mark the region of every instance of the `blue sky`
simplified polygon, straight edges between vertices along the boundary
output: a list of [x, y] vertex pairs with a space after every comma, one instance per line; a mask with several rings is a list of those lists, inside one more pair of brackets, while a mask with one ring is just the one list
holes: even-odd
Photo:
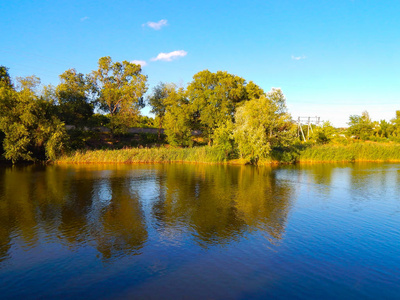
[[103, 56], [111, 56], [114, 61], [146, 61], [143, 71], [148, 76], [150, 89], [160, 81], [186, 85], [195, 73], [205, 69], [212, 71], [223, 70], [253, 81], [267, 91], [274, 87], [281, 87], [286, 97], [289, 110], [293, 117], [304, 116], [319, 116], [324, 120], [330, 120], [335, 126], [345, 126], [349, 116], [367, 110], [373, 120], [391, 119], [400, 108], [400, 1], [364, 1], [358, 0], [314, 1], [107, 1], [0, 1], [0, 65], [8, 66], [11, 76], [26, 76], [34, 74], [40, 77], [43, 84], [58, 84], [58, 75], [70, 68], [86, 74], [97, 68], [97, 60]]

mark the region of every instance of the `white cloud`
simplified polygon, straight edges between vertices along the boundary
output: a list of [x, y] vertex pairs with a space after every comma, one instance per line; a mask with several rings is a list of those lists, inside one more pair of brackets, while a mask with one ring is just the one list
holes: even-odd
[[153, 61], [160, 61], [158, 60], [167, 61], [171, 61], [180, 57], [183, 57], [187, 55], [187, 52], [183, 50], [177, 50], [167, 53], [159, 53], [157, 56], [157, 57], [150, 59]]
[[86, 16], [82, 18], [81, 17], [80, 21], [83, 22], [89, 19], [90, 18]]
[[299, 60], [306, 59], [306, 56], [302, 55], [304, 56], [292, 56], [294, 55], [291, 56], [292, 60]]
[[137, 65], [141, 65], [141, 67], [143, 67], [147, 65], [147, 62], [143, 60], [133, 60], [130, 62]]
[[167, 25], [168, 25], [168, 21], [165, 19], [163, 19], [157, 22], [150, 22], [150, 21], [145, 24], [143, 24], [143, 26], [147, 26], [155, 30], [159, 30], [163, 27]]

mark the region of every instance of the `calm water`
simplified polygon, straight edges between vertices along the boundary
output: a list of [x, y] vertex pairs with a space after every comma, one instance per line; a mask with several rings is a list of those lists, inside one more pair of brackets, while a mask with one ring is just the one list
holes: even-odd
[[14, 298], [157, 299], [264, 299], [268, 298], [325, 299], [363, 298], [368, 299], [400, 299], [400, 164], [346, 164], [340, 165], [291, 166], [276, 168], [258, 168], [246, 166], [171, 165], [140, 165], [57, 167], [1, 167], [0, 172], [0, 299]]

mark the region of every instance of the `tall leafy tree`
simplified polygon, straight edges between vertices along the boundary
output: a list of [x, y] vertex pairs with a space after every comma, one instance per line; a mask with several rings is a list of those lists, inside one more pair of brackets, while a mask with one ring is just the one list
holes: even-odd
[[349, 121], [348, 123], [349, 127], [347, 131], [348, 133], [349, 134], [353, 136], [357, 139], [367, 140], [372, 135], [373, 131], [373, 123], [367, 111], [363, 111], [362, 115], [352, 115], [349, 117]]
[[325, 121], [321, 126], [316, 126], [313, 132], [312, 137], [315, 142], [319, 144], [326, 144], [332, 141], [336, 132], [335, 128], [332, 125], [329, 121]]
[[93, 105], [90, 98], [92, 87], [88, 79], [82, 73], [78, 73], [75, 69], [69, 69], [60, 75], [60, 84], [55, 89], [55, 97], [57, 101], [60, 119], [69, 125], [82, 126], [86, 125], [89, 119], [93, 114]]
[[393, 127], [392, 130], [392, 134], [398, 137], [400, 137], [400, 110], [397, 110], [396, 113], [396, 117], [390, 121]]
[[[8, 101], [8, 99], [12, 96], [10, 95], [13, 91], [13, 85], [11, 79], [11, 78], [8, 72], [8, 68], [4, 66], [0, 66], [0, 98], [1, 102]], [[5, 136], [4, 132], [0, 130], [0, 153], [1, 155], [4, 151], [3, 147], [3, 143]], [[0, 114], [1, 116], [1, 111]]]
[[17, 90], [10, 86], [0, 84], [0, 129], [5, 135], [3, 143], [4, 153], [5, 158], [14, 162], [21, 160], [35, 160], [39, 158], [45, 158], [53, 160], [63, 151], [66, 145], [67, 137], [64, 124], [55, 116], [53, 104], [45, 100], [37, 94], [37, 87], [40, 82], [39, 78], [33, 76], [24, 78], [18, 78], [18, 85]]
[[144, 106], [143, 96], [147, 90], [147, 76], [142, 74], [141, 66], [127, 61], [117, 62], [112, 62], [111, 57], [101, 57], [98, 62], [98, 69], [92, 72], [92, 82], [97, 92], [97, 102], [102, 110], [110, 114], [113, 130], [126, 126], [130, 126], [129, 122], [139, 115], [139, 109]]
[[168, 96], [166, 97], [164, 102], [166, 107], [165, 118], [165, 132], [167, 136], [167, 140], [170, 145], [177, 146], [192, 146], [191, 130], [192, 132], [192, 123], [191, 125], [192, 117], [188, 100], [186, 94], [183, 88], [177, 88], [174, 84], [170, 84], [165, 86]]
[[12, 87], [12, 83], [11, 78], [8, 72], [8, 68], [4, 66], [0, 66], [0, 86], [7, 87]]
[[272, 89], [272, 91], [262, 96], [258, 99], [248, 101], [238, 108], [235, 115], [235, 128], [233, 134], [241, 156], [255, 162], [259, 159], [267, 157], [272, 149], [278, 147], [285, 147], [290, 145], [295, 139], [295, 127], [291, 120], [291, 116], [287, 112], [284, 95], [280, 89]]
[[156, 122], [158, 123], [158, 138], [160, 141], [161, 135], [161, 131], [166, 113], [167, 101], [166, 101], [169, 95], [169, 91], [171, 90], [167, 84], [160, 82], [158, 85], [153, 88], [153, 93], [148, 98], [148, 102], [151, 107], [151, 113], [155, 114], [156, 118]]
[[226, 124], [226, 120], [233, 120], [236, 107], [240, 105], [251, 97], [258, 97], [263, 91], [253, 83], [246, 90], [246, 81], [241, 77], [221, 71], [215, 73], [205, 70], [197, 73], [193, 77], [193, 81], [188, 85], [187, 90], [193, 113], [197, 120], [198, 124], [204, 135], [208, 139], [210, 143], [215, 129], [222, 124]]

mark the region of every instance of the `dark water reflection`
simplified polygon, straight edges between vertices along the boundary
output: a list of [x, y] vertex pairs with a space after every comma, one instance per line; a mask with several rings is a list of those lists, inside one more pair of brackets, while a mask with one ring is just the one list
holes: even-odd
[[388, 298], [400, 296], [400, 256], [398, 250], [400, 217], [400, 164], [357, 164], [353, 165], [322, 165], [290, 166], [278, 168], [259, 168], [240, 166], [179, 165], [57, 166], [0, 167], [0, 277], [2, 298], [77, 298], [255, 298], [276, 297], [318, 298], [367, 297], [383, 296]]

